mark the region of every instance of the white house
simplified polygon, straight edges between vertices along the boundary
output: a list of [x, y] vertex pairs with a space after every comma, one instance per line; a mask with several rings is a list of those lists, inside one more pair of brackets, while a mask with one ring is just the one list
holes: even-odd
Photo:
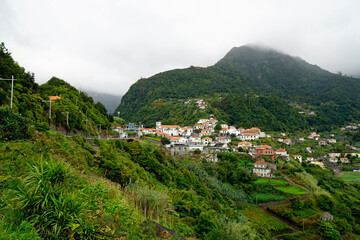
[[340, 158], [340, 161], [343, 163], [349, 163], [349, 162], [348, 158], [344, 157], [345, 158]]
[[171, 136], [177, 136], [181, 135], [181, 130], [180, 132], [181, 127], [178, 125], [162, 125], [161, 122], [156, 122], [156, 128], [159, 132], [163, 132], [170, 135]]
[[193, 132], [193, 128], [191, 127], [181, 127], [179, 131], [182, 136], [190, 137], [191, 136]]
[[259, 176], [260, 177], [271, 177], [271, 169], [268, 168], [268, 164], [266, 162], [259, 160], [254, 163], [253, 172], [255, 174]]
[[201, 145], [202, 142], [200, 137], [196, 136], [191, 136], [189, 139], [189, 144], [192, 145]]
[[328, 153], [329, 157], [340, 157], [341, 155], [341, 153], [329, 153], [329, 155]]
[[245, 141], [241, 142], [239, 142], [238, 145], [238, 147], [240, 147], [244, 149], [250, 149], [252, 147], [252, 143]]
[[287, 151], [284, 149], [280, 148], [276, 150], [275, 153], [278, 157], [279, 156], [287, 157]]
[[222, 128], [219, 132], [219, 134], [224, 135], [228, 134], [228, 129], [226, 128]]
[[216, 137], [216, 141], [220, 143], [227, 143], [231, 142], [231, 139], [230, 139], [223, 137]]
[[128, 138], [128, 133], [123, 131], [125, 130], [124, 129], [120, 127], [117, 127], [113, 129], [113, 130], [118, 132], [119, 134], [119, 138], [121, 139]]
[[314, 158], [312, 157], [307, 157], [306, 161], [309, 162], [315, 161], [314, 160]]
[[333, 163], [337, 163], [338, 161], [339, 160], [335, 157], [331, 157], [330, 156], [329, 161]]
[[292, 140], [290, 139], [286, 139], [282, 142], [287, 145], [291, 145], [292, 144]]
[[327, 141], [330, 143], [336, 143], [337, 142], [336, 139], [332, 138]]
[[285, 140], [281, 138], [276, 139], [279, 141], [277, 142], [283, 142]]
[[301, 137], [300, 139], [299, 137], [299, 141], [305, 141], [305, 139]]
[[237, 135], [236, 136], [240, 134], [240, 133], [234, 126], [230, 126], [228, 129], [228, 133], [231, 134]]
[[188, 139], [183, 137], [172, 137], [171, 136], [170, 141], [172, 145], [176, 144], [180, 144], [187, 145], [188, 143]]
[[223, 129], [226, 128], [227, 130], [228, 126], [227, 124], [221, 124], [221, 128]]
[[242, 133], [237, 137], [241, 140], [246, 141], [253, 141], [257, 139], [258, 139], [258, 135], [254, 133]]
[[293, 155], [294, 159], [297, 160], [301, 163], [302, 163], [302, 156], [300, 155]]
[[208, 137], [206, 137], [202, 139], [202, 145], [208, 145], [212, 144], [212, 138]]
[[198, 123], [200, 124], [204, 124], [204, 123], [209, 121], [209, 119], [199, 119]]
[[205, 129], [206, 126], [203, 124], [196, 124], [194, 128], [197, 129]]
[[157, 131], [157, 129], [153, 128], [140, 128], [140, 132], [141, 130], [143, 134], [155, 134]]
[[204, 129], [202, 130], [200, 135], [202, 136], [207, 135], [212, 135], [210, 134], [214, 131], [211, 129]]

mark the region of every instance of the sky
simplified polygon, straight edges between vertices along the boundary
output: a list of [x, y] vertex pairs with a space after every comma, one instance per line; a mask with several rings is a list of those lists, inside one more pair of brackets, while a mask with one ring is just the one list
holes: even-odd
[[207, 67], [216, 63], [233, 47], [248, 44], [259, 44], [274, 48], [293, 56], [298, 56], [307, 61], [335, 73], [340, 71], [349, 75], [360, 75], [360, 0], [254, 0], [250, 1], [236, 0], [192, 0], [103, 0], [0, 0], [0, 42], [4, 42], [15, 60], [28, 71], [35, 73], [36, 83], [44, 83], [54, 76], [58, 77], [79, 88], [106, 93], [123, 95], [139, 78], [146, 78], [161, 72], [177, 68], [185, 68], [191, 66]]

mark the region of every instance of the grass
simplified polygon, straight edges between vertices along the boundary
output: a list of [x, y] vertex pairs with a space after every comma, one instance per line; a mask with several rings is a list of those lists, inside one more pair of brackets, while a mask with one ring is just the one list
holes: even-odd
[[278, 179], [265, 179], [259, 178], [253, 183], [256, 184], [269, 184], [278, 186], [285, 185], [289, 185], [289, 184], [286, 180]]
[[285, 224], [274, 218], [264, 213], [256, 206], [252, 205], [248, 205], [248, 207], [243, 210], [241, 210], [241, 213], [247, 217], [250, 221], [257, 225], [258, 229], [258, 230], [262, 231], [258, 228], [262, 228], [264, 227], [272, 233], [281, 232], [289, 229], [289, 227]]
[[360, 173], [354, 172], [342, 172], [342, 174], [338, 176], [342, 179], [346, 181], [360, 182]]
[[286, 199], [286, 197], [282, 195], [271, 193], [257, 193], [253, 195], [252, 195], [257, 203], [264, 202], [273, 201], [282, 200]]
[[285, 193], [297, 195], [302, 195], [307, 193], [307, 191], [301, 188], [294, 186], [279, 186], [281, 187], [276, 187], [276, 189], [281, 191]]

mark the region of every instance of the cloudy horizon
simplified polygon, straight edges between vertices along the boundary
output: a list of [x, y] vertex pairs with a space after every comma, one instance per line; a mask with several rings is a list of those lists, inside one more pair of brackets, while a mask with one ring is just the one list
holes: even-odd
[[36, 82], [43, 83], [55, 76], [65, 80], [75, 87], [112, 94], [125, 94], [129, 87], [142, 77], [149, 77], [161, 72], [177, 68], [185, 68], [192, 65], [203, 67], [211, 66], [219, 60], [233, 47], [249, 44], [262, 44], [279, 50], [290, 55], [300, 57], [311, 64], [315, 64], [331, 72], [341, 72], [350, 75], [360, 74], [360, 16], [358, 12], [360, 2], [354, 0], [344, 1], [279, 1], [256, 0], [251, 2], [230, 0], [222, 1], [167, 1], [163, 0], [147, 1], [118, 1], [114, 0], [102, 1], [85, 0], [74, 1], [36, 0], [32, 1], [18, 0], [6, 0], [0, 2], [0, 42], [4, 42], [15, 60], [28, 71], [35, 73]]

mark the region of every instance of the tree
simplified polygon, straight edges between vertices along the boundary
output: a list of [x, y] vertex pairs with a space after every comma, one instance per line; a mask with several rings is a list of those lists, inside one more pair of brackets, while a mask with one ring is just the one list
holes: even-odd
[[162, 137], [161, 140], [162, 145], [166, 145], [171, 143], [169, 139], [164, 137]]
[[324, 237], [326, 237], [328, 239], [335, 240], [339, 240], [340, 238], [340, 232], [335, 229], [334, 228], [330, 222], [320, 220], [318, 223], [320, 231]]
[[221, 130], [221, 126], [218, 122], [214, 128], [215, 131], [220, 131]]

